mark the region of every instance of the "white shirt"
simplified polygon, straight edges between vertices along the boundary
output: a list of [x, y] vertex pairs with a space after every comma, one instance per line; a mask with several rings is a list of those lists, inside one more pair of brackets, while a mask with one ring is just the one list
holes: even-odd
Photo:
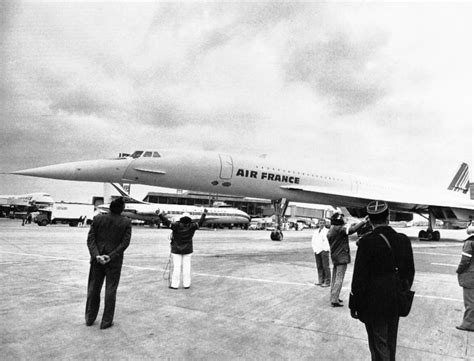
[[312, 246], [314, 253], [318, 254], [322, 252], [323, 251], [328, 251], [331, 249], [330, 248], [327, 236], [328, 232], [328, 228], [324, 227], [323, 228], [319, 228], [314, 231], [312, 238]]

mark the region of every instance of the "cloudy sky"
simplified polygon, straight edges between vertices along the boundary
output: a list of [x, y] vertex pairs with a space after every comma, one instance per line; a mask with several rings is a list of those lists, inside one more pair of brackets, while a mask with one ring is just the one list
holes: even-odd
[[[108, 1], [99, 3], [31, 2], [0, 2], [1, 63], [0, 173], [61, 162], [111, 157], [140, 148], [180, 148], [260, 155], [265, 154], [303, 159], [311, 165], [422, 185], [445, 187], [462, 160], [472, 165], [473, 151], [472, 92], [472, 4], [468, 2], [225, 2], [162, 2], [128, 3]], [[102, 191], [102, 186], [0, 174], [0, 194], [47, 191], [57, 200], [88, 201]]]

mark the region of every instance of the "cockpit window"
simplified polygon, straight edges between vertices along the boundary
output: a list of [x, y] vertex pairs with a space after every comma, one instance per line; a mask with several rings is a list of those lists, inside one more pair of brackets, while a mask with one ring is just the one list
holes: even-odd
[[143, 157], [152, 157], [152, 152], [150, 151], [146, 151], [143, 155]]
[[136, 151], [130, 156], [133, 158], [139, 158], [143, 153], [143, 151]]
[[159, 153], [155, 151], [154, 153], [153, 151], [153, 157], [160, 158], [160, 154]]

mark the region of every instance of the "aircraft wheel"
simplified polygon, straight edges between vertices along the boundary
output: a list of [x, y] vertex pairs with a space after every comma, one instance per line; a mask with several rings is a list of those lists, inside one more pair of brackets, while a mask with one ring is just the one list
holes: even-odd
[[271, 235], [271, 240], [276, 241], [281, 241], [283, 237], [283, 235], [281, 231], [272, 231], [270, 237]]
[[420, 230], [418, 236], [419, 240], [426, 240], [427, 236], [427, 231], [423, 230]]
[[440, 239], [440, 232], [438, 231], [434, 231], [432, 235], [433, 242], [434, 241], [439, 241]]
[[426, 234], [426, 238], [428, 241], [432, 241], [433, 239], [433, 232], [427, 231]]
[[49, 222], [48, 221], [47, 219], [45, 219], [41, 220], [38, 224], [40, 226], [47, 226]]

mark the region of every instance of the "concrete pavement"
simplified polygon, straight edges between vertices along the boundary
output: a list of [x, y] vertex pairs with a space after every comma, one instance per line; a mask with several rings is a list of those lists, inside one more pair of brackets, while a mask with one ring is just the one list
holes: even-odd
[[[88, 229], [63, 226], [39, 227], [35, 225], [22, 226], [20, 221], [0, 219], [0, 315], [0, 354], [3, 360], [40, 360], [51, 359], [132, 360], [155, 359], [218, 360], [238, 359], [253, 360], [369, 360], [370, 356], [364, 324], [350, 318], [348, 307], [334, 308], [329, 307], [329, 289], [315, 286], [316, 273], [310, 241], [311, 231], [287, 231], [283, 242], [271, 242], [267, 231], [201, 230], [196, 233], [193, 261], [193, 283], [190, 289], [170, 290], [163, 278], [169, 254], [168, 229], [133, 228], [132, 242], [126, 253], [118, 294], [114, 327], [106, 330], [99, 330], [100, 317], [91, 328], [84, 325], [84, 313], [89, 257], [85, 241]], [[459, 261], [465, 231], [442, 231], [448, 240], [436, 243], [413, 241], [416, 270], [415, 284], [416, 298], [410, 317], [401, 319], [397, 355], [398, 360], [461, 360], [474, 359], [473, 334], [454, 329], [461, 321], [463, 312], [462, 289], [458, 286], [454, 271]], [[352, 269], [352, 264], [348, 269], [341, 297], [347, 305]], [[408, 228], [400, 230], [413, 237], [418, 230]], [[351, 243], [354, 257], [356, 247]]]

